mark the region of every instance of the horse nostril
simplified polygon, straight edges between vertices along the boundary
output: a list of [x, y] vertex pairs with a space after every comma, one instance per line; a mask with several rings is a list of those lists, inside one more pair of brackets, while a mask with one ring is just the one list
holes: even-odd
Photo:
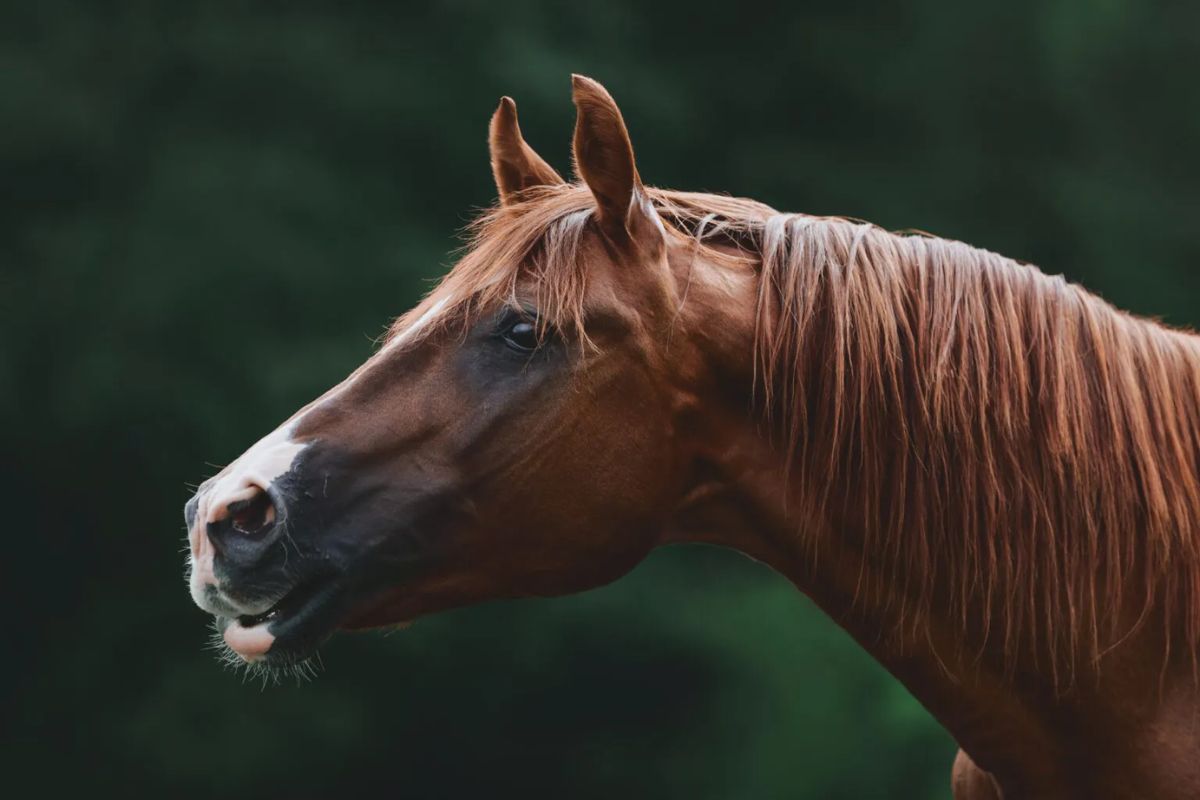
[[260, 491], [250, 498], [231, 504], [228, 509], [231, 524], [234, 530], [247, 535], [255, 535], [260, 534], [274, 526], [276, 519], [276, 509], [267, 492]]

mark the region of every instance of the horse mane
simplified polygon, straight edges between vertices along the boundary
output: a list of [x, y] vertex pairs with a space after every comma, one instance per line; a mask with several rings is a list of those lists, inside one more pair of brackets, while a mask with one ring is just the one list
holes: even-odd
[[[946, 602], [980, 648], [1031, 649], [1055, 675], [1074, 675], [1078, 657], [1097, 664], [1102, 656], [1157, 615], [1165, 630], [1166, 659], [1176, 636], [1194, 657], [1200, 640], [1200, 338], [1119, 311], [1076, 285], [986, 250], [927, 235], [899, 235], [853, 220], [781, 213], [761, 203], [732, 197], [645, 189], [670, 235], [690, 242], [726, 260], [732, 243], [759, 272], [754, 349], [755, 391], [768, 425], [816, 519], [838, 519], [857, 532], [879, 583], [899, 588], [900, 617], [915, 635]], [[574, 184], [532, 191], [526, 201], [488, 211], [472, 227], [472, 241], [462, 260], [424, 302], [394, 325], [393, 336], [432, 314], [442, 320], [462, 318], [495, 303], [515, 303], [518, 280], [530, 275], [542, 317], [583, 337], [586, 274], [578, 252], [595, 205], [586, 187]]]

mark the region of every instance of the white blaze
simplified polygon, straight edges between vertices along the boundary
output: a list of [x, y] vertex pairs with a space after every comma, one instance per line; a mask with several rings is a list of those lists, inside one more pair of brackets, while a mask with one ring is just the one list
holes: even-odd
[[413, 338], [425, 327], [438, 317], [447, 304], [449, 298], [443, 297], [437, 301], [406, 329], [387, 343], [381, 352], [389, 350]]

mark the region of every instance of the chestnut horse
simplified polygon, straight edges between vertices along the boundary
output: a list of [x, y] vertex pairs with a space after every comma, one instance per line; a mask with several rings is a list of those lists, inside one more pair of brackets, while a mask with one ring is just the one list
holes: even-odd
[[503, 99], [490, 124], [490, 150], [500, 204], [476, 222], [471, 248], [431, 294], [393, 326], [381, 348], [343, 382], [298, 412], [204, 485], [187, 505], [191, 595], [216, 621], [231, 652], [247, 662], [279, 667], [301, 663], [335, 629], [387, 626], [489, 598], [568, 594], [617, 579], [660, 543], [698, 541], [733, 547], [779, 570], [849, 632], [939, 719], [962, 746], [951, 777], [957, 799], [1200, 797], [1200, 338], [1119, 312], [1077, 286], [990, 252], [930, 236], [899, 235], [846, 219], [787, 214], [745, 199], [658, 190], [642, 185], [622, 114], [599, 83], [574, 77], [576, 182], [566, 182], [522, 138], [512, 100]]

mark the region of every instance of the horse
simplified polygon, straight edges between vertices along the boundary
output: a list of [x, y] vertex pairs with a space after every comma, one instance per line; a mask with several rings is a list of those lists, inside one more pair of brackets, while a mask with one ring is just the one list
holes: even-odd
[[499, 202], [476, 220], [462, 258], [418, 305], [398, 319], [365, 363], [203, 484], [186, 506], [190, 591], [235, 657], [265, 669], [300, 665], [334, 631], [386, 627], [487, 599], [562, 595], [609, 583], [667, 542], [702, 542], [734, 548], [784, 574], [906, 687], [960, 743], [950, 780], [957, 799], [1200, 797], [1200, 337], [1122, 312], [1076, 285], [989, 251], [925, 234], [895, 234], [861, 221], [781, 212], [753, 200], [644, 186], [624, 119], [610, 93], [592, 79], [574, 75], [574, 181], [564, 180], [523, 138], [512, 99], [503, 98], [491, 119], [488, 142]]

